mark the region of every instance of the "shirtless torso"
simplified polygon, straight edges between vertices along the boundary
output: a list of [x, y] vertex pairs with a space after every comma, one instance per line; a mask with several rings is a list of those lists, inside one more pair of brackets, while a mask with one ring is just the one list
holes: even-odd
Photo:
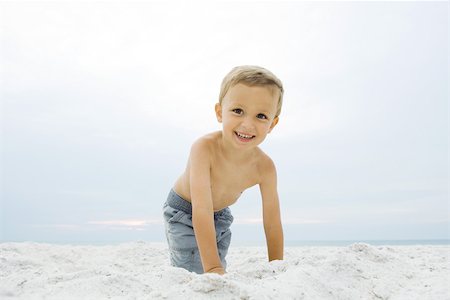
[[[266, 155], [257, 147], [252, 154], [244, 161], [237, 162], [226, 159], [220, 147], [220, 141], [223, 134], [219, 131], [207, 135], [203, 137], [209, 141], [213, 147], [211, 165], [211, 194], [213, 202], [213, 207], [214, 211], [219, 211], [235, 203], [241, 195], [243, 191], [259, 183], [260, 173], [258, 164]], [[189, 161], [185, 170], [175, 183], [173, 188], [175, 192], [187, 201], [191, 202], [190, 183], [189, 177], [190, 171]]]

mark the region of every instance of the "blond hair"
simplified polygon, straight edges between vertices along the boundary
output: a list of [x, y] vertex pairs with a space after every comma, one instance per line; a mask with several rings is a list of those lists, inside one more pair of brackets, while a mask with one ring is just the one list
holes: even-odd
[[222, 104], [222, 101], [229, 89], [239, 83], [241, 83], [250, 86], [266, 86], [280, 90], [279, 91], [279, 97], [277, 107], [276, 117], [280, 115], [282, 105], [284, 89], [281, 80], [276, 77], [273, 73], [266, 69], [262, 67], [250, 65], [244, 65], [235, 67], [225, 76], [222, 82], [220, 92], [219, 99], [219, 103]]

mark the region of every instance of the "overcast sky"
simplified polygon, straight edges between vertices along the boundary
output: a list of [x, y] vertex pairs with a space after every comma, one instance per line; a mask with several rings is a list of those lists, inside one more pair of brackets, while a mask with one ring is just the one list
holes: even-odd
[[[271, 70], [283, 81], [286, 92], [279, 124], [261, 146], [277, 164], [279, 192], [286, 240], [395, 239], [449, 239], [450, 209], [448, 189], [449, 145], [448, 74], [449, 58], [448, 2], [243, 2], [198, 4], [193, 2], [173, 4], [134, 2], [0, 2], [1, 148], [1, 241], [88, 242], [97, 243], [139, 240], [164, 241], [162, 206], [172, 185], [184, 169], [191, 143], [200, 136], [221, 128], [214, 115], [221, 80], [232, 67], [244, 64], [260, 65]], [[259, 190], [255, 187], [247, 191], [231, 209], [236, 220], [232, 228], [234, 242], [264, 241]]]

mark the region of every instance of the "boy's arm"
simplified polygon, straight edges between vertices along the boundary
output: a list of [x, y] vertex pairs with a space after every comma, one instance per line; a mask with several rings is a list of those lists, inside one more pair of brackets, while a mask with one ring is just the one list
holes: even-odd
[[281, 222], [279, 200], [277, 190], [277, 178], [275, 165], [271, 159], [267, 158], [261, 170], [261, 174], [260, 189], [262, 197], [263, 209], [263, 220], [267, 246], [268, 250], [269, 261], [276, 260], [283, 260], [284, 244], [283, 231]]
[[211, 168], [209, 147], [206, 141], [199, 140], [193, 144], [191, 151], [189, 163], [190, 163], [190, 188], [192, 208], [192, 219], [194, 231], [200, 254], [202, 265], [205, 273], [212, 272], [221, 274], [225, 273], [219, 257], [216, 240], [216, 230], [215, 232], [213, 205], [210, 182], [210, 168]]

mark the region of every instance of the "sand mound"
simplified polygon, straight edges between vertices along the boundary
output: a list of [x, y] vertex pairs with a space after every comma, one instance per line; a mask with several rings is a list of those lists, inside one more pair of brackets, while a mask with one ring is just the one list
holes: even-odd
[[348, 247], [292, 247], [286, 249], [285, 260], [267, 262], [266, 248], [250, 247], [230, 247], [228, 259], [228, 273], [223, 276], [212, 274], [199, 275], [169, 265], [166, 245], [136, 242], [112, 246], [78, 246], [31, 243], [0, 243], [0, 298], [13, 299], [177, 299], [185, 298], [200, 299], [450, 299], [448, 286], [450, 246], [383, 246], [377, 247], [358, 242]]

